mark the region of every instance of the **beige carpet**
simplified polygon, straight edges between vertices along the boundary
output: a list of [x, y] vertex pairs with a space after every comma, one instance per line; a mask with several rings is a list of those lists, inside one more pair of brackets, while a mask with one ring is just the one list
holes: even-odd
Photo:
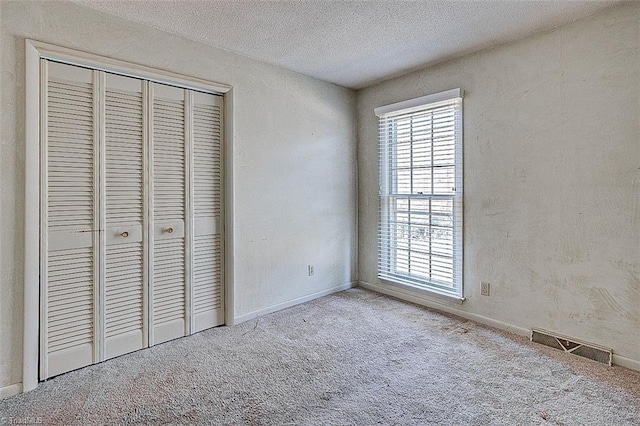
[[41, 384], [35, 391], [0, 401], [0, 425], [39, 421], [44, 424], [220, 424], [283, 425], [640, 425], [640, 373], [617, 367], [610, 368], [530, 343], [525, 339], [359, 289], [332, 295], [233, 327], [221, 327], [66, 374]]

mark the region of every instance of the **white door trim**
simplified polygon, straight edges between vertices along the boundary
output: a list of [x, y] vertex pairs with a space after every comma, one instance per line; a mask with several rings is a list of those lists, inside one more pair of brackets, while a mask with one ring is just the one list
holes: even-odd
[[38, 52], [40, 58], [48, 59], [73, 65], [100, 70], [122, 75], [194, 90], [217, 94], [224, 94], [231, 90], [231, 86], [221, 83], [217, 83], [168, 71], [97, 55], [33, 40], [25, 40], [30, 45]]
[[232, 156], [233, 138], [233, 92], [231, 86], [114, 59], [27, 39], [25, 43], [26, 74], [25, 143], [26, 147], [25, 172], [25, 232], [24, 309], [23, 352], [23, 392], [37, 388], [39, 374], [39, 319], [41, 314], [40, 299], [40, 234], [41, 230], [40, 217], [40, 107], [40, 59], [46, 59], [96, 69], [171, 85], [215, 94], [224, 95], [223, 159], [224, 163], [224, 189], [223, 194], [225, 214], [224, 247], [225, 266], [223, 280], [225, 299], [225, 323], [232, 326], [234, 315], [233, 266], [233, 184], [232, 180], [233, 172]]

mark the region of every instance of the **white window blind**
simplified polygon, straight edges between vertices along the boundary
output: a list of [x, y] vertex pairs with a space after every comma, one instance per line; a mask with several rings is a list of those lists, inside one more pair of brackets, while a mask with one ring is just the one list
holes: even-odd
[[380, 187], [379, 192], [380, 210], [378, 275], [380, 279], [407, 285], [461, 298], [462, 293], [462, 90], [456, 89], [378, 108], [374, 111], [379, 118], [380, 156]]

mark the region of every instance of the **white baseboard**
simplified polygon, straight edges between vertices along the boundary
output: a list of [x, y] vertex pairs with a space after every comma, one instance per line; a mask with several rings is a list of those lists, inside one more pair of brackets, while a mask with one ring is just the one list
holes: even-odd
[[10, 385], [4, 387], [0, 387], [0, 400], [6, 398], [22, 393], [22, 383], [18, 383]]
[[360, 281], [359, 286], [366, 289], [392, 296], [397, 298], [452, 314], [487, 325], [516, 334], [524, 336], [530, 336], [531, 330], [521, 327], [487, 317], [461, 310], [447, 304], [443, 303], [438, 300], [431, 299], [421, 295], [395, 287], [390, 286], [386, 286]]
[[[363, 288], [367, 289], [421, 305], [459, 316], [482, 324], [490, 326], [516, 334], [529, 337], [532, 330], [501, 321], [462, 310], [456, 308], [408, 291], [405, 291], [399, 288], [374, 284], [362, 281], [359, 281], [358, 285]], [[640, 371], [640, 361], [618, 355], [614, 353], [612, 359], [612, 364], [634, 370]]]
[[347, 283], [325, 290], [294, 299], [261, 309], [248, 313], [236, 316], [232, 325], [236, 325], [249, 320], [284, 309], [321, 297], [355, 287], [357, 285], [356, 281]]
[[612, 356], [612, 364], [627, 368], [633, 370], [640, 371], [640, 361], [618, 355], [614, 353]]

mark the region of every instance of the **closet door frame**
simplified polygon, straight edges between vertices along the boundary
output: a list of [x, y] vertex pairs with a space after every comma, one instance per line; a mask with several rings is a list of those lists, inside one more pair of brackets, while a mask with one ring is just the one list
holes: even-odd
[[43, 313], [40, 301], [41, 286], [40, 272], [46, 257], [42, 257], [41, 236], [44, 231], [40, 213], [41, 200], [41, 163], [43, 156], [41, 138], [46, 129], [43, 123], [43, 109], [41, 93], [41, 81], [44, 76], [41, 71], [41, 60], [45, 59], [150, 81], [223, 96], [224, 117], [221, 153], [224, 180], [222, 194], [224, 216], [222, 286], [224, 294], [224, 317], [226, 325], [234, 325], [233, 244], [233, 184], [232, 180], [233, 114], [233, 90], [232, 86], [131, 63], [37, 41], [25, 39], [26, 76], [25, 141], [26, 148], [25, 169], [25, 242], [24, 285], [23, 363], [23, 374], [22, 391], [26, 392], [37, 387], [39, 380], [40, 347], [40, 318]]

